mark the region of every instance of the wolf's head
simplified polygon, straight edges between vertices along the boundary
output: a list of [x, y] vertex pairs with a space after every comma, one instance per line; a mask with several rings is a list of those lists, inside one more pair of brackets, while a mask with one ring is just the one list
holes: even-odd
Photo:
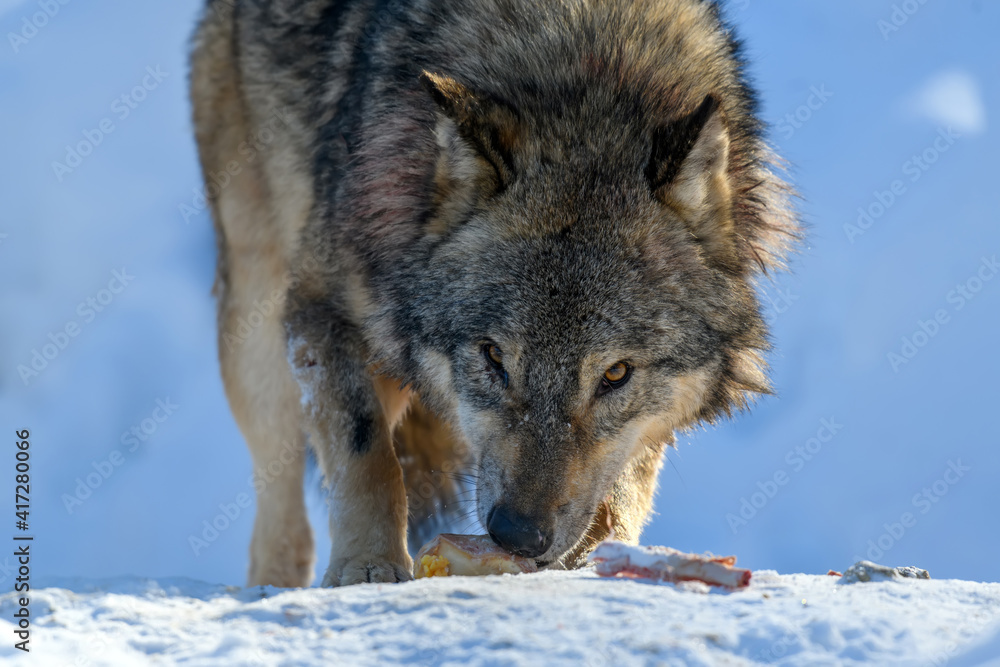
[[425, 72], [424, 83], [439, 109], [435, 212], [429, 222], [427, 281], [413, 289], [423, 340], [412, 355], [420, 367], [418, 387], [431, 403], [449, 414], [478, 456], [476, 503], [479, 518], [501, 546], [544, 563], [556, 562], [579, 542], [623, 471], [646, 451], [672, 442], [674, 431], [744, 406], [750, 393], [768, 391], [760, 357], [767, 336], [751, 282], [755, 273], [773, 263], [787, 210], [780, 194], [783, 184], [769, 171], [742, 97], [697, 86], [649, 108], [613, 86], [587, 85], [553, 100], [509, 100], [471, 90], [453, 78]]

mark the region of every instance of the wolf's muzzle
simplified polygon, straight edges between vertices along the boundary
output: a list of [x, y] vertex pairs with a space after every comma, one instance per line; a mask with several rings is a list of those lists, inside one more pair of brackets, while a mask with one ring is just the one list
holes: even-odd
[[548, 522], [536, 520], [516, 513], [510, 508], [499, 504], [491, 510], [487, 522], [487, 528], [491, 537], [499, 546], [516, 555], [528, 558], [534, 558], [546, 553], [553, 541], [553, 531]]

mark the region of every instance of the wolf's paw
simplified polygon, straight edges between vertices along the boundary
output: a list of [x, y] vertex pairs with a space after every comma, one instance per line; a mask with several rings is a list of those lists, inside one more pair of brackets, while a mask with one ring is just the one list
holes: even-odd
[[339, 561], [328, 568], [322, 582], [322, 587], [332, 587], [343, 586], [361, 583], [395, 583], [413, 580], [410, 565], [395, 563], [387, 559], [371, 556], [364, 556], [343, 561]]

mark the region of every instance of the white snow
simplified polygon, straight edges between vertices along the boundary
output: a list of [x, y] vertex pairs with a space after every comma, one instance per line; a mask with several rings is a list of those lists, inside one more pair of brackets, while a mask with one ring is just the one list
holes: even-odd
[[[336, 589], [235, 588], [184, 579], [65, 580], [32, 593], [32, 653], [25, 657], [7, 638], [0, 649], [0, 663], [15, 657], [27, 664], [62, 665], [192, 664], [197, 665], [575, 665], [745, 665], [770, 663], [794, 665], [1000, 665], [1000, 584], [944, 580], [911, 580], [845, 585], [832, 576], [755, 572], [750, 587], [737, 592], [600, 578], [591, 570], [513, 576], [432, 578], [398, 585], [362, 585]], [[12, 637], [10, 619], [16, 604], [14, 593], [0, 597], [0, 637]]]

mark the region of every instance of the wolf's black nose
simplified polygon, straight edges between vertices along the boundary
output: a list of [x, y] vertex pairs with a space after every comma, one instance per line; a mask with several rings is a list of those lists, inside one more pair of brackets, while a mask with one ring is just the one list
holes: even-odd
[[501, 505], [493, 508], [490, 513], [487, 523], [487, 528], [491, 537], [499, 546], [516, 555], [528, 558], [538, 557], [548, 550], [552, 542], [552, 531], [546, 528], [542, 528], [538, 522], [516, 513], [509, 508]]

